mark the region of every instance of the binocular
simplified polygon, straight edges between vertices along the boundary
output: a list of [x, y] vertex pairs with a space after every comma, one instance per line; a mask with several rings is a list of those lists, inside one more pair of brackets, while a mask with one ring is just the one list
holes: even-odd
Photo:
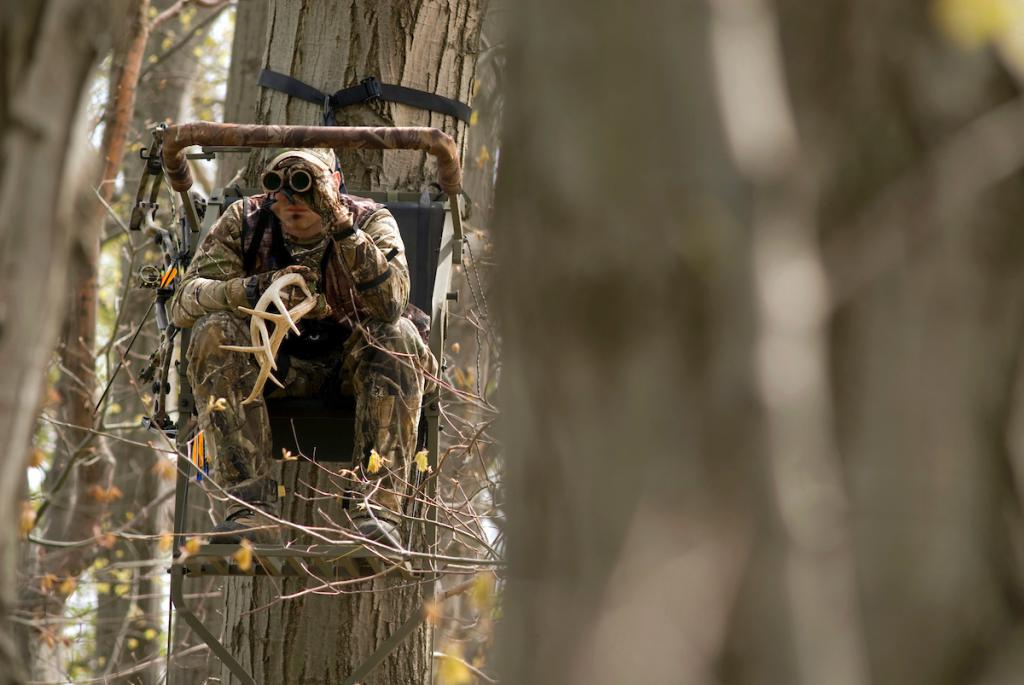
[[314, 180], [309, 171], [298, 168], [285, 171], [269, 170], [264, 173], [261, 179], [262, 186], [265, 191], [271, 193], [284, 190], [285, 192], [289, 190], [296, 193], [304, 193], [311, 190]]

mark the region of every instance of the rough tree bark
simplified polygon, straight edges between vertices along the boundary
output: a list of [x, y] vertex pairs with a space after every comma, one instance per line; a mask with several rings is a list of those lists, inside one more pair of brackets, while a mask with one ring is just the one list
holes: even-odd
[[[330, 93], [372, 75], [385, 82], [426, 90], [463, 101], [470, 102], [483, 0], [431, 1], [414, 5], [406, 2], [324, 2], [301, 7], [292, 2], [271, 3], [264, 67], [286, 73]], [[280, 603], [278, 596], [306, 587], [292, 581], [276, 584], [240, 579], [229, 583], [225, 620], [228, 645], [259, 682], [322, 683], [339, 682], [432, 594], [430, 588], [404, 587], [407, 583], [388, 578], [337, 596], [306, 595]], [[350, 189], [419, 189], [436, 178], [431, 158], [417, 153], [366, 153], [340, 155]], [[334, 113], [341, 124], [424, 125], [442, 128], [463, 145], [466, 125], [441, 115], [391, 103], [375, 103], [356, 106]], [[426, 626], [413, 634], [367, 679], [367, 683], [425, 683], [430, 667], [429, 630]], [[320, 107], [264, 89], [259, 94], [256, 121], [262, 123], [320, 124], [322, 115]], [[287, 469], [283, 477], [288, 490], [327, 486], [314, 469]], [[298, 523], [320, 521], [310, 503], [289, 497], [282, 514]]]
[[23, 484], [29, 440], [33, 432], [46, 367], [58, 333], [66, 299], [67, 265], [78, 227], [92, 213], [91, 186], [94, 177], [83, 154], [87, 144], [83, 98], [90, 74], [108, 39], [109, 3], [93, 1], [44, 2], [5, 3], [0, 28], [3, 71], [0, 134], [4, 153], [0, 162], [0, 281], [0, 434], [4, 443], [0, 463], [0, 500], [6, 508], [0, 533], [0, 683], [19, 683], [25, 672], [10, 636], [9, 612], [14, 598], [17, 522], [29, 512], [20, 511], [19, 491]]

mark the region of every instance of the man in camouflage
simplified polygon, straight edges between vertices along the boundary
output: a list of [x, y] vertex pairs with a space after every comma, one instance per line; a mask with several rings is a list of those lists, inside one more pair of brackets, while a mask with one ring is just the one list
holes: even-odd
[[[267, 408], [263, 399], [242, 405], [258, 376], [258, 366], [253, 355], [223, 350], [222, 345], [250, 345], [248, 318], [238, 307], [252, 307], [269, 284], [284, 273], [299, 273], [317, 294], [317, 307], [298, 324], [305, 334], [278, 355], [278, 376], [285, 386], [268, 395], [309, 396], [350, 388], [357, 401], [353, 465], [357, 476], [354, 521], [359, 534], [398, 545], [397, 527], [415, 445], [422, 395], [432, 389], [438, 364], [424, 343], [427, 316], [409, 304], [409, 271], [397, 223], [388, 210], [372, 201], [341, 194], [332, 150], [287, 150], [270, 161], [264, 176], [282, 184], [272, 192], [251, 196], [230, 206], [206, 235], [170, 305], [172, 323], [193, 329], [188, 355], [188, 372], [212, 464], [214, 481], [230, 495], [225, 521], [213, 530], [221, 542], [239, 541], [242, 536], [262, 543], [278, 540], [278, 532], [260, 512], [272, 512], [277, 490], [268, 477], [272, 447]], [[299, 193], [288, 186], [292, 178], [312, 178], [312, 187]]]

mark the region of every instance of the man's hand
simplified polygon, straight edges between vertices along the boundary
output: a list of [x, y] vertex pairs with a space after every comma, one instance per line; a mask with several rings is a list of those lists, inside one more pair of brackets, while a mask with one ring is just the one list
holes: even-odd
[[[294, 273], [301, 276], [314, 294], [319, 283], [320, 274], [306, 266], [298, 265], [291, 265], [277, 271], [258, 274], [245, 278], [245, 288], [250, 307], [254, 307], [262, 294], [272, 282], [285, 275]], [[292, 286], [285, 289], [282, 293], [282, 300], [289, 309], [297, 305], [305, 299], [305, 295], [300, 288]], [[318, 306], [306, 317], [320, 318], [330, 312], [330, 308], [325, 299], [321, 294], [318, 298]], [[317, 314], [326, 307], [326, 313]], [[320, 300], [323, 298], [322, 307]]]
[[329, 234], [351, 226], [353, 219], [347, 207], [341, 201], [336, 179], [334, 175], [320, 170], [311, 170], [314, 181], [314, 185], [312, 197], [313, 209], [321, 218], [324, 228]]

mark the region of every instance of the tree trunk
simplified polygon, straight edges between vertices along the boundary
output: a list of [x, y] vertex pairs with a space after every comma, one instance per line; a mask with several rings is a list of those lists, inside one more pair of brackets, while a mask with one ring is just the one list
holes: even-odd
[[[404, 2], [356, 3], [354, 7], [335, 1], [302, 6], [278, 1], [270, 6], [267, 51], [263, 66], [295, 77], [330, 93], [372, 75], [385, 82], [426, 90], [466, 102], [470, 101], [482, 9], [480, 0], [459, 0], [453, 3], [427, 2], [414, 7]], [[339, 683], [432, 594], [431, 587], [409, 586], [406, 580], [386, 578], [327, 596], [310, 594], [280, 602], [280, 595], [308, 589], [306, 583], [287, 579], [279, 585], [258, 580], [230, 579], [225, 620], [228, 645], [259, 682], [300, 683]], [[359, 151], [340, 154], [349, 189], [419, 189], [435, 179], [435, 167], [426, 154]], [[340, 124], [411, 125], [439, 127], [464, 143], [465, 125], [446, 116], [392, 103], [378, 102], [354, 106], [334, 113]], [[412, 634], [365, 682], [370, 683], [428, 683], [430, 630], [426, 625]], [[259, 123], [321, 124], [322, 108], [275, 91], [260, 90], [256, 118]], [[289, 491], [331, 487], [314, 468], [287, 468], [282, 479]], [[297, 522], [324, 525], [311, 502], [289, 497], [281, 515]]]
[[754, 300], [748, 195], [728, 156], [719, 122], [710, 59], [708, 6], [702, 2], [670, 0], [642, 5], [578, 0], [519, 3], [509, 21], [507, 87], [495, 233], [498, 265], [495, 285], [503, 328], [502, 406], [508, 483], [508, 579], [498, 639], [502, 683], [714, 683], [716, 649], [725, 633], [755, 526], [767, 498], [759, 462], [766, 456], [754, 380]]
[[6, 3], [2, 12], [0, 48], [4, 71], [0, 124], [4, 153], [0, 166], [0, 257], [2, 261], [0, 301], [0, 434], [3, 438], [0, 485], [0, 500], [7, 507], [0, 535], [0, 683], [19, 683], [25, 672], [11, 637], [8, 615], [14, 598], [17, 522], [24, 516], [18, 496], [24, 477], [29, 440], [33, 433], [45, 371], [57, 336], [66, 299], [67, 267], [76, 230], [92, 213], [91, 183], [94, 176], [85, 163], [83, 152], [87, 143], [82, 104], [89, 76], [108, 36], [107, 3], [86, 1]]
[[784, 44], [800, 124], [812, 149], [821, 201], [819, 213], [836, 303], [831, 335], [838, 435], [849, 477], [861, 598], [871, 672], [875, 683], [1021, 682], [1024, 670], [1019, 658], [1024, 641], [1019, 597], [1024, 593], [1019, 556], [1022, 458], [1019, 448], [1020, 425], [1010, 423], [1021, 410], [1019, 377], [1024, 330], [1024, 253], [1019, 218], [1024, 212], [1020, 87], [990, 51], [966, 53], [938, 32], [929, 5], [830, 0], [812, 5], [785, 0], [780, 3]]
[[[159, 655], [163, 634], [166, 597], [158, 580], [164, 571], [161, 562], [151, 566], [134, 566], [159, 555], [153, 539], [170, 528], [167, 506], [152, 506], [173, 487], [156, 473], [157, 460], [165, 458], [148, 448], [118, 442], [112, 449], [116, 455], [113, 483], [125, 494], [110, 506], [112, 525], [129, 525], [131, 533], [151, 536], [150, 540], [123, 541], [101, 554], [103, 568], [94, 572], [98, 582], [96, 623], [95, 660], [97, 675], [112, 675], [132, 669], [131, 675], [122, 678], [125, 682], [146, 685], [158, 683], [165, 665]], [[113, 338], [124, 341], [110, 351], [108, 368], [113, 369], [122, 358], [125, 363], [109, 392], [106, 419], [111, 424], [140, 424], [138, 419], [150, 409], [143, 400], [152, 390], [137, 380], [137, 375], [158, 343], [153, 318], [143, 321], [155, 293], [138, 288], [137, 272], [143, 264], [161, 264], [161, 256], [150, 239], [140, 234], [123, 239], [120, 291], [124, 293], [117, 310], [121, 324]], [[210, 11], [200, 10], [186, 22], [180, 14], [167, 19], [152, 31], [143, 64], [149, 65], [137, 88], [134, 113], [128, 136], [128, 148], [149, 147], [149, 127], [162, 122], [180, 122], [192, 93], [192, 83], [199, 71], [199, 61], [193, 50], [203, 37], [194, 35], [185, 41], [191, 26], [202, 22]], [[125, 160], [125, 194], [134, 193], [143, 162], [136, 158]], [[155, 437], [140, 425], [138, 430], [118, 432], [122, 437], [144, 444]], [[143, 327], [130, 352], [126, 354], [125, 344], [137, 326]], [[162, 0], [152, 4], [161, 13], [176, 3], [172, 0]], [[169, 49], [184, 40], [183, 44], [165, 57]], [[135, 671], [146, 661], [150, 666]], [[121, 567], [123, 561], [133, 565]]]
[[[254, 123], [256, 115], [256, 85], [266, 49], [268, 5], [264, 2], [242, 2], [236, 9], [235, 26], [224, 108], [224, 121], [230, 123]], [[240, 156], [230, 155], [219, 160], [217, 174], [216, 187], [225, 187], [244, 170], [246, 160]]]

